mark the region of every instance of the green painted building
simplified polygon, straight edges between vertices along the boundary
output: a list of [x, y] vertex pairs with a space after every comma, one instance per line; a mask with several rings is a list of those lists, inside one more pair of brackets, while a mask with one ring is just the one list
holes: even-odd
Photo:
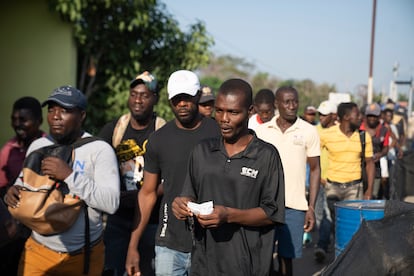
[[[11, 1], [0, 1], [0, 87], [1, 91], [0, 110], [0, 147], [15, 134], [11, 126], [10, 119], [13, 102], [17, 99], [24, 96], [34, 96], [42, 103], [55, 87], [66, 84], [76, 86], [77, 52], [70, 24], [62, 22], [57, 13], [50, 11], [46, 0], [15, 0]], [[48, 131], [46, 120], [46, 110], [44, 110], [44, 121], [42, 129]]]

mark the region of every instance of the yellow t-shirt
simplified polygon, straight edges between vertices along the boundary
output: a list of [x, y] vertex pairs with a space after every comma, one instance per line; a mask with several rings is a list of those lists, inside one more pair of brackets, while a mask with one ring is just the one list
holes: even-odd
[[[325, 175], [328, 180], [342, 183], [351, 181], [361, 179], [361, 153], [362, 149], [361, 145], [359, 132], [355, 131], [349, 138], [339, 129], [339, 124], [334, 126], [333, 126], [320, 133], [321, 145], [321, 149], [327, 148], [328, 156], [328, 162]], [[366, 133], [365, 140], [366, 138], [365, 157], [369, 158], [373, 156], [373, 152], [372, 141], [370, 135]]]

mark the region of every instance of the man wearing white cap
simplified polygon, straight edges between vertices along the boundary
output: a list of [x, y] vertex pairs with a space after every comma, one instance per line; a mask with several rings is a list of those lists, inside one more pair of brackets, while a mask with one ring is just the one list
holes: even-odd
[[[321, 150], [320, 160], [321, 174], [320, 187], [315, 206], [315, 212], [316, 224], [318, 228], [319, 238], [314, 253], [315, 258], [317, 262], [324, 262], [330, 241], [331, 228], [332, 220], [330, 211], [328, 207], [325, 191], [326, 179], [326, 172], [328, 160], [328, 154], [325, 148]], [[336, 124], [336, 117], [337, 108], [336, 104], [328, 100], [329, 101], [322, 101], [317, 110], [319, 117], [319, 124], [316, 126], [319, 134], [328, 128]]]
[[156, 275], [189, 275], [191, 260], [192, 238], [188, 221], [180, 221], [173, 215], [171, 207], [172, 202], [181, 192], [187, 170], [187, 164], [190, 153], [195, 145], [205, 138], [220, 136], [220, 129], [215, 121], [201, 115], [198, 110], [198, 103], [201, 95], [199, 79], [192, 71], [180, 70], [170, 74], [167, 87], [170, 104], [175, 118], [149, 137], [146, 149], [144, 175], [144, 182], [138, 195], [138, 203], [139, 209], [136, 226], [131, 235], [126, 264], [127, 275], [140, 275], [138, 245], [144, 231], [157, 198], [157, 187], [162, 178], [164, 192], [160, 210], [160, 217], [156, 237], [156, 248], [155, 267]]

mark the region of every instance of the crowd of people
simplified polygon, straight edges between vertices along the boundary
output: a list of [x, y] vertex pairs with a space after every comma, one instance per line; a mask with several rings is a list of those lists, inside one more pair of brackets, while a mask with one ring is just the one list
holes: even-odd
[[[153, 111], [160, 94], [158, 79], [147, 70], [130, 81], [127, 103], [129, 111], [106, 124], [97, 135], [99, 139], [73, 149], [74, 161], [70, 164], [55, 156], [45, 156], [39, 165], [43, 174], [63, 185], [62, 193], [73, 195], [81, 199], [86, 206], [69, 230], [51, 235], [45, 235], [31, 230], [9, 216], [1, 222], [8, 239], [0, 239], [1, 275], [254, 275], [293, 275], [293, 259], [302, 257], [303, 236], [317, 228], [319, 237], [314, 252], [316, 262], [324, 262], [332, 240], [335, 217], [334, 203], [344, 200], [389, 199], [389, 180], [395, 160], [402, 157], [406, 136], [406, 119], [392, 100], [382, 105], [375, 103], [360, 107], [354, 102], [335, 103], [328, 100], [321, 102], [318, 108], [308, 104], [299, 117], [300, 93], [294, 87], [282, 86], [274, 92], [266, 88], [258, 90], [254, 97], [253, 89], [247, 81], [235, 78], [224, 81], [215, 93], [209, 86], [202, 86], [194, 71], [178, 70], [170, 75], [167, 85], [168, 100], [175, 118], [167, 122]], [[23, 182], [25, 157], [38, 149], [51, 145], [72, 145], [81, 138], [93, 136], [83, 128], [88, 101], [82, 92], [72, 86], [60, 86], [42, 104], [31, 96], [16, 100], [12, 112], [12, 125], [16, 135], [3, 146], [0, 153], [0, 186], [3, 208], [20, 208], [20, 187], [28, 184]], [[41, 106], [47, 108], [48, 133], [41, 130], [42, 118]]]

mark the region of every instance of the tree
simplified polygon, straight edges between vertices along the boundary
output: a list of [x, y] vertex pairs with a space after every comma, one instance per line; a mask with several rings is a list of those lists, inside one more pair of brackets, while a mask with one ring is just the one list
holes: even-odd
[[218, 90], [223, 81], [223, 80], [213, 76], [206, 76], [200, 79], [200, 81], [201, 85], [205, 85], [210, 87], [212, 90], [215, 95]]
[[284, 80], [280, 79], [265, 72], [256, 72], [254, 64], [247, 62], [242, 58], [229, 55], [225, 55], [223, 56], [211, 56], [209, 65], [201, 68], [200, 69], [200, 74], [202, 77], [202, 83], [206, 84], [212, 87], [214, 91], [217, 91], [222, 82], [229, 78], [242, 78], [251, 83], [255, 95], [261, 88], [268, 88], [275, 92], [277, 88], [281, 86], [293, 86], [298, 90], [300, 99], [300, 111], [301, 113], [305, 105], [310, 105], [318, 106], [323, 101], [328, 99], [329, 92], [336, 91], [336, 86], [324, 83], [320, 84], [316, 84], [311, 79], [299, 80], [290, 79]]
[[249, 77], [254, 70], [254, 65], [246, 61], [242, 58], [229, 55], [217, 56], [210, 56], [210, 61], [208, 65], [200, 68], [200, 75], [205, 76], [215, 77], [223, 81], [232, 78], [238, 78], [249, 79]]
[[260, 88], [268, 88], [274, 91], [279, 81], [276, 77], [269, 76], [269, 73], [263, 72], [255, 72], [255, 66], [242, 58], [229, 55], [224, 55], [222, 56], [211, 56], [210, 62], [207, 66], [200, 68], [200, 74], [202, 77], [203, 83], [209, 83], [215, 92], [218, 89], [222, 82], [230, 78], [241, 78], [250, 82], [253, 88], [255, 94]]
[[291, 86], [296, 88], [299, 94], [299, 109], [298, 113], [303, 114], [304, 107], [308, 105], [312, 105], [318, 107], [321, 102], [325, 100], [328, 100], [330, 92], [336, 91], [336, 87], [333, 85], [325, 83], [319, 84], [314, 83], [312, 80], [308, 79], [300, 80], [288, 79], [280, 83], [280, 86]]
[[[89, 103], [87, 126], [92, 131], [97, 130], [107, 121], [127, 111], [126, 102], [128, 91], [128, 86], [132, 78], [146, 70], [151, 71], [157, 78], [161, 89], [171, 73], [180, 68], [192, 70], [208, 63], [209, 55], [208, 49], [214, 42], [207, 34], [204, 24], [197, 22], [190, 26], [188, 33], [180, 30], [178, 23], [166, 10], [166, 5], [156, 0], [130, 0], [126, 1], [112, 0], [48, 0], [51, 10], [58, 12], [63, 20], [69, 22], [73, 25], [74, 35], [78, 48], [78, 86], [87, 96]], [[160, 93], [160, 100], [156, 108], [158, 114], [168, 119], [172, 117], [168, 104], [166, 93]]]
[[269, 73], [259, 72], [252, 77], [251, 83], [255, 94], [261, 89], [265, 88], [269, 89], [275, 92], [277, 88], [280, 82], [281, 81], [277, 78], [269, 75]]

